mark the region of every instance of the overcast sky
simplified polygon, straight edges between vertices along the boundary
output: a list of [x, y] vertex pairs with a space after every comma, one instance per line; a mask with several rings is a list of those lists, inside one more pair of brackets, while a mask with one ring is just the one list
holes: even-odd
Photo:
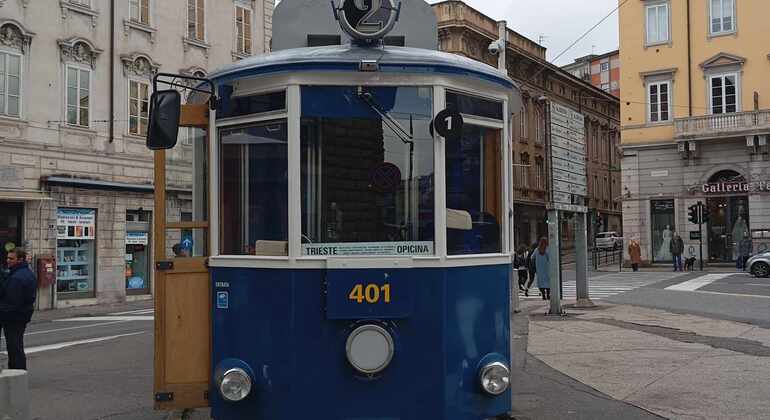
[[[554, 57], [560, 53], [585, 32], [618, 6], [618, 0], [584, 0], [580, 1], [568, 0], [463, 0], [469, 5], [495, 20], [506, 20], [509, 28], [538, 43], [540, 35], [545, 37], [542, 43], [547, 48], [549, 61], [553, 61]], [[618, 36], [618, 16], [616, 12], [580, 42], [554, 62], [558, 65], [570, 64], [575, 58], [593, 53], [599, 54], [617, 49], [619, 45]], [[441, 0], [426, 0], [430, 3], [435, 3]]]

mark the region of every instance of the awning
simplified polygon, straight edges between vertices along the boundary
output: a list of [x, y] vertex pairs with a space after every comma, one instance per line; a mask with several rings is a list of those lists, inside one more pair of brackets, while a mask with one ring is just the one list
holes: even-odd
[[[51, 185], [67, 186], [88, 189], [92, 189], [135, 192], [154, 193], [154, 186], [151, 184], [136, 184], [79, 178], [74, 178], [58, 176], [41, 177], [41, 182]], [[193, 189], [168, 186], [166, 191], [175, 192], [182, 192], [191, 193]]]
[[45, 191], [35, 190], [6, 190], [0, 189], [0, 201], [32, 201], [51, 200], [51, 198]]

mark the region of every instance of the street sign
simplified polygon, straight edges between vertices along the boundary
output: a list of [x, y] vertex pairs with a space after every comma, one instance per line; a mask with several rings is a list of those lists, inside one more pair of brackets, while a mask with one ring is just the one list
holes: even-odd
[[697, 231], [691, 231], [690, 233], [689, 231], [690, 240], [700, 240], [701, 238], [701, 232]]
[[550, 103], [550, 142], [551, 162], [552, 208], [558, 210], [570, 212], [587, 212], [586, 207], [575, 203], [583, 204], [587, 193], [587, 176], [585, 160], [586, 151], [585, 140], [584, 119], [583, 115], [565, 106], [555, 103]]

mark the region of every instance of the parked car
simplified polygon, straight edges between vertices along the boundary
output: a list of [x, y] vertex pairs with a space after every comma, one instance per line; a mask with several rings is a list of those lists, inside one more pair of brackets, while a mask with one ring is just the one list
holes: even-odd
[[746, 269], [753, 275], [757, 277], [770, 277], [770, 251], [769, 251], [752, 256], [746, 263]]
[[623, 244], [623, 238], [617, 232], [612, 231], [608, 232], [601, 232], [597, 234], [595, 240], [596, 248], [601, 249], [611, 249], [616, 250], [621, 248]]

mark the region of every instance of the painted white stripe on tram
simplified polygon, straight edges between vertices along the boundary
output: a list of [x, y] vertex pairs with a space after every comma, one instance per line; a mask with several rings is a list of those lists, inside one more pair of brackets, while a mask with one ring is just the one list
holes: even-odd
[[[144, 334], [145, 331], [104, 337], [65, 342], [47, 345], [31, 347], [25, 349], [25, 353], [28, 354], [37, 353], [45, 351], [56, 350], [79, 345], [102, 342], [135, 335]], [[0, 353], [1, 354], [7, 355], [7, 351], [0, 352]]]
[[686, 291], [694, 291], [706, 286], [717, 281], [734, 275], [734, 273], [719, 273], [717, 274], [709, 274], [690, 280], [677, 284], [670, 286], [665, 288], [665, 290]]
[[61, 319], [54, 320], [54, 322], [90, 322], [113, 321], [121, 321], [125, 322], [134, 321], [150, 321], [154, 320], [154, 316], [95, 316], [93, 317], [81, 317]]

